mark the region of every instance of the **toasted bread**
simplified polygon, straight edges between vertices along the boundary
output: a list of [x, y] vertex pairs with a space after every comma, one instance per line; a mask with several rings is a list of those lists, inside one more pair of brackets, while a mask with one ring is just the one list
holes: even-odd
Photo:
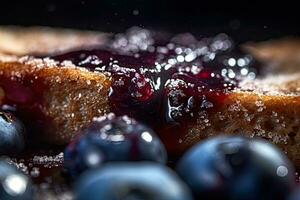
[[[47, 123], [44, 128], [47, 137], [47, 141], [53, 142], [59, 144], [65, 143], [74, 137], [74, 133], [84, 126], [88, 124], [94, 116], [103, 115], [108, 109], [107, 98], [110, 82], [109, 78], [100, 73], [90, 72], [82, 68], [75, 67], [74, 65], [68, 64], [63, 66], [59, 66], [53, 61], [45, 59], [34, 59], [27, 57], [19, 58], [21, 59], [4, 57], [0, 62], [0, 89], [2, 86], [0, 98], [0, 104], [3, 104], [6, 96], [12, 91], [4, 84], [3, 80], [8, 80], [10, 84], [18, 83], [14, 86], [13, 90], [18, 90], [18, 86], [22, 87], [21, 92], [26, 90], [25, 94], [16, 94], [19, 95], [24, 95], [26, 100], [27, 95], [38, 96], [35, 94], [31, 94], [36, 92], [35, 87], [37, 84], [43, 87], [42, 96], [39, 100], [37, 105], [39, 114], [47, 118]], [[29, 113], [33, 104], [24, 106], [24, 102], [19, 102], [16, 99], [15, 104], [28, 108]], [[14, 99], [15, 95], [10, 97]], [[43, 134], [39, 137], [43, 138]]]
[[251, 53], [257, 60], [264, 62], [267, 66], [267, 73], [273, 73], [271, 74], [278, 73], [276, 74], [283, 73], [292, 73], [296, 72], [300, 70], [300, 39], [294, 37], [292, 38], [284, 38], [271, 41], [261, 42], [255, 43], [251, 42], [244, 45], [243, 48], [247, 51]]
[[292, 76], [288, 75], [279, 77], [270, 77], [259, 80], [243, 83], [240, 89], [231, 92], [220, 109], [220, 110], [207, 116], [206, 119], [208, 119], [205, 124], [203, 119], [198, 121], [198, 124], [191, 128], [189, 133], [186, 138], [185, 143], [190, 145], [206, 137], [221, 134], [239, 134], [251, 137], [261, 137], [273, 142], [282, 148], [287, 153], [298, 167], [300, 163], [299, 145], [300, 133], [299, 125], [300, 115], [300, 100], [299, 85], [300, 73]]
[[103, 45], [109, 36], [109, 34], [102, 33], [98, 32], [88, 31], [83, 31], [54, 28], [46, 27], [27, 27], [29, 28], [10, 26], [6, 27], [2, 26], [4, 27], [0, 27], [0, 53], [20, 56], [25, 55], [49, 55], [53, 53], [56, 53], [73, 49], [79, 49], [89, 47], [89, 48]]
[[[204, 113], [204, 116], [200, 116], [196, 123], [190, 126], [187, 134], [178, 148], [183, 150], [206, 137], [221, 134], [240, 134], [252, 137], [262, 137], [271, 141], [276, 144], [288, 153], [289, 157], [294, 161], [295, 165], [300, 166], [300, 153], [298, 150], [300, 143], [300, 128], [299, 124], [300, 116], [300, 74], [296, 73], [292, 75], [270, 76], [255, 80], [242, 82], [238, 88], [228, 93], [226, 98], [221, 107], [213, 113]], [[52, 60], [48, 59], [38, 59], [27, 57], [2, 56], [0, 59], [0, 80], [10, 80], [18, 85], [24, 86], [32, 92], [36, 92], [36, 85], [42, 83], [43, 85], [42, 101], [38, 106], [43, 115], [50, 119], [46, 127], [43, 138], [49, 142], [60, 144], [66, 143], [76, 136], [79, 129], [88, 125], [95, 116], [100, 116], [110, 111], [108, 97], [111, 80], [109, 76], [105, 74], [97, 72], [92, 72], [69, 63], [59, 64]], [[4, 83], [0, 81], [0, 104], [4, 104], [7, 97], [10, 91], [5, 87]], [[23, 49], [21, 50], [11, 49], [9, 53], [19, 55], [36, 53], [38, 48]], [[53, 49], [49, 46], [44, 50], [39, 53], [53, 53]], [[29, 42], [26, 38], [24, 42]], [[13, 43], [8, 46], [14, 46]], [[38, 96], [42, 95], [38, 92]]]

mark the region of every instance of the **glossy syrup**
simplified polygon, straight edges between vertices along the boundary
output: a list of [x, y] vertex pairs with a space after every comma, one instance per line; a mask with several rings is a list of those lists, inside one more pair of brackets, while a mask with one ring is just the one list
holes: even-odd
[[76, 65], [87, 68], [92, 71], [99, 71], [109, 74], [112, 78], [112, 83], [109, 95], [109, 100], [111, 111], [118, 115], [128, 115], [152, 127], [164, 142], [169, 153], [176, 155], [183, 150], [177, 146], [184, 140], [190, 126], [201, 116], [207, 113], [215, 111], [220, 107], [230, 91], [236, 87], [239, 80], [246, 78], [254, 79], [258, 72], [256, 64], [250, 56], [235, 48], [230, 38], [223, 33], [213, 38], [203, 38], [199, 40], [190, 34], [183, 34], [171, 37], [137, 28], [132, 28], [124, 34], [116, 35], [106, 47], [97, 49], [77, 51], [51, 57], [58, 61], [70, 60]]

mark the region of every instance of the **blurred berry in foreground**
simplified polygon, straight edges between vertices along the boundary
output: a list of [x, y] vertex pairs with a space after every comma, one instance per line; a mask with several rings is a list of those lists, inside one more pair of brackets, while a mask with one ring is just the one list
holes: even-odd
[[100, 200], [98, 199], [121, 200], [127, 199], [134, 200], [191, 200], [192, 196], [189, 190], [173, 171], [166, 167], [158, 164], [145, 162], [146, 163], [139, 163], [108, 164], [106, 164], [101, 168], [88, 171], [81, 176], [75, 186], [75, 196], [77, 200]]
[[300, 188], [297, 189], [293, 192], [288, 200], [300, 200]]
[[195, 196], [200, 199], [219, 199], [242, 200], [263, 200], [286, 199], [295, 186], [295, 171], [292, 165], [283, 152], [279, 150], [273, 145], [263, 140], [255, 139], [249, 139], [242, 137], [235, 136], [228, 137], [224, 136], [209, 139], [202, 142], [195, 146], [186, 153], [179, 162], [176, 169], [178, 173], [193, 191]]
[[23, 124], [12, 114], [8, 112], [6, 112], [0, 111], [0, 155], [14, 155], [20, 153], [24, 148], [24, 141], [25, 129]]
[[27, 176], [26, 176], [15, 168], [15, 167], [3, 160], [0, 160], [0, 199], [3, 200], [29, 200], [33, 199], [32, 186], [31, 182]]

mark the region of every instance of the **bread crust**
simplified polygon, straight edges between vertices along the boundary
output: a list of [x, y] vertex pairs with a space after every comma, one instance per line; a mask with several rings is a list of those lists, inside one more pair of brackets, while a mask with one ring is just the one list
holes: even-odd
[[189, 133], [186, 137], [183, 143], [187, 148], [199, 141], [211, 136], [215, 136], [220, 134], [233, 135], [241, 135], [249, 137], [260, 137], [268, 140], [279, 146], [292, 159], [296, 166], [300, 166], [300, 154], [299, 150], [300, 140], [300, 130], [299, 126], [300, 116], [300, 95], [277, 95], [263, 94], [254, 92], [242, 91], [236, 91], [229, 94], [220, 108], [215, 112], [206, 114], [205, 118], [201, 118], [196, 122], [198, 123], [190, 127]]
[[[204, 117], [200, 116], [196, 124], [190, 127], [188, 133], [185, 137], [179, 148], [183, 150], [189, 147], [195, 143], [207, 137], [222, 134], [239, 134], [251, 137], [262, 137], [268, 139], [282, 148], [291, 158], [296, 164], [300, 166], [300, 152], [297, 150], [300, 144], [300, 129], [299, 125], [300, 115], [300, 108], [299, 83], [300, 74], [292, 76], [287, 76], [281, 77], [281, 82], [276, 84], [267, 78], [260, 80], [243, 83], [241, 89], [230, 92], [221, 107], [213, 113], [203, 113]], [[87, 126], [95, 116], [100, 116], [109, 112], [108, 96], [110, 84], [110, 78], [102, 73], [92, 72], [75, 66], [69, 63], [65, 63], [61, 66], [52, 60], [46, 59], [36, 59], [25, 57], [23, 58], [0, 61], [0, 79], [9, 78], [21, 84], [28, 76], [32, 77], [32, 86], [38, 81], [46, 85], [43, 95], [44, 102], [41, 109], [44, 115], [52, 119], [45, 129], [46, 130], [42, 138], [48, 142], [59, 144], [63, 144], [68, 142], [75, 137], [80, 128]], [[5, 96], [5, 90], [2, 86], [2, 100]], [[270, 86], [268, 91], [266, 83]]]
[[[81, 128], [89, 124], [93, 117], [105, 114], [108, 110], [108, 103], [107, 98], [110, 85], [110, 79], [101, 73], [91, 72], [82, 68], [79, 68], [69, 63], [59, 65], [52, 60], [46, 59], [34, 59], [29, 57], [25, 57], [18, 59], [11, 58], [9, 61], [6, 56], [6, 60], [0, 60], [0, 89], [1, 93], [0, 104], [4, 104], [5, 95], [12, 92], [5, 88], [1, 80], [11, 80], [10, 84], [18, 83], [18, 85], [25, 86], [30, 92], [37, 93], [35, 89], [37, 84], [42, 85], [42, 94], [34, 94], [33, 96], [41, 95], [38, 107], [45, 118], [49, 119], [45, 125], [44, 132], [39, 137], [48, 142], [59, 144], [64, 144], [72, 139]], [[14, 102], [19, 106], [24, 107], [22, 102]], [[32, 105], [26, 105], [26, 108]]]
[[103, 45], [107, 40], [109, 38], [109, 34], [92, 31], [82, 31], [76, 30], [55, 28], [45, 27], [30, 27], [6, 26], [0, 26], [0, 54], [5, 54], [21, 56], [30, 55], [50, 55], [55, 53], [64, 52], [70, 50], [95, 47]]
[[285, 73], [292, 73], [300, 71], [300, 38], [294, 37], [288, 37], [284, 38], [255, 43], [251, 42], [243, 45], [244, 50], [245, 50], [255, 57], [255, 59], [260, 61], [265, 64], [267, 71], [266, 73], [280, 74]]

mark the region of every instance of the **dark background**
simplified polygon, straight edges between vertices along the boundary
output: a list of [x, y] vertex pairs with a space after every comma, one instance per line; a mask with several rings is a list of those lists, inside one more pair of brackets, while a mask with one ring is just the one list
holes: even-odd
[[20, 1], [11, 0], [2, 2], [0, 8], [0, 24], [19, 25], [42, 25], [86, 29], [91, 29], [112, 32], [121, 32], [134, 25], [150, 28], [175, 32], [191, 32], [197, 35], [211, 35], [223, 32], [227, 33], [240, 42], [251, 40], [262, 40], [279, 37], [300, 35], [300, 7], [296, 2], [288, 1], [271, 2], [265, 1], [226, 1], [208, 0], [190, 1], [186, 0], [176, 1], [172, 1], [162, 0], [158, 1], [144, 0], [134, 0], [130, 1], [120, 0], [88, 0], [76, 1], [50, 0], [28, 1], [24, 0]]

